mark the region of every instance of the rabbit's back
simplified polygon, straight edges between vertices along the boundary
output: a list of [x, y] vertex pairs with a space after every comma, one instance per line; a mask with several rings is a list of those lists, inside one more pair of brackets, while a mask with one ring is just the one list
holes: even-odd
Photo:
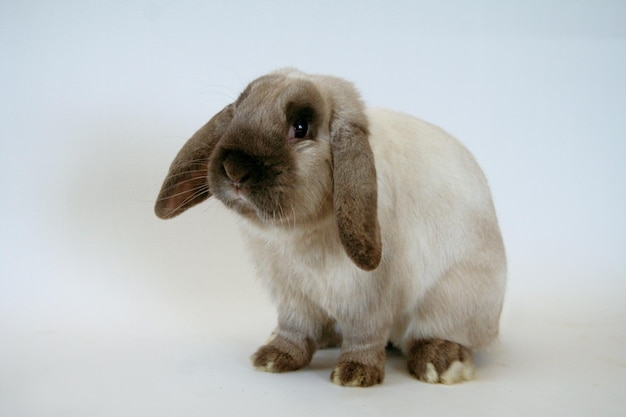
[[[481, 170], [468, 150], [454, 138], [436, 126], [408, 115], [380, 109], [369, 109], [370, 140], [376, 163], [379, 196], [378, 205], [383, 243], [383, 262], [385, 273], [393, 275], [397, 301], [402, 307], [396, 318], [396, 333], [404, 336], [412, 321], [421, 329], [429, 327], [434, 331], [447, 327], [444, 320], [430, 322], [424, 317], [417, 323], [415, 318], [424, 312], [424, 305], [433, 305], [431, 309], [438, 309], [437, 318], [441, 320], [447, 308], [449, 313], [456, 309], [479, 315], [485, 328], [496, 328], [504, 292], [506, 269], [505, 253], [496, 216], [487, 182]], [[493, 336], [492, 331], [485, 331], [489, 334], [457, 336], [469, 346], [487, 344]], [[448, 280], [448, 274], [457, 270], [464, 278], [460, 280]], [[458, 317], [457, 325], [472, 317]], [[429, 298], [433, 298], [437, 296], [438, 308]], [[447, 334], [450, 341], [456, 338]]]

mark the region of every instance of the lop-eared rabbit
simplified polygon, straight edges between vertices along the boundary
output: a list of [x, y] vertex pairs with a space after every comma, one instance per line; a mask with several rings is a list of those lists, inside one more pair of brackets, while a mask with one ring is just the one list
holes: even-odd
[[234, 103], [227, 105], [186, 142], [172, 163], [154, 208], [159, 218], [172, 218], [212, 195], [240, 215], [242, 231], [260, 277], [278, 306], [278, 325], [268, 341], [251, 358], [256, 369], [269, 372], [286, 372], [306, 367], [317, 349], [340, 345], [341, 351], [330, 380], [342, 386], [369, 386], [383, 382], [387, 344], [391, 344], [407, 355], [409, 372], [423, 382], [452, 384], [474, 377], [473, 350], [487, 346], [497, 337], [506, 279], [505, 252], [488, 184], [474, 158], [459, 142], [437, 127], [408, 115], [386, 110], [365, 108], [353, 84], [332, 76], [306, 74], [294, 69], [284, 69], [253, 80]]

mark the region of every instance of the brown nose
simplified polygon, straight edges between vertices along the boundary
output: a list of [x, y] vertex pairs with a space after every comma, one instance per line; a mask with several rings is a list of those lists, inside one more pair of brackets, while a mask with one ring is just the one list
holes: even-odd
[[239, 185], [247, 181], [250, 177], [255, 165], [253, 158], [241, 152], [230, 152], [224, 160], [223, 163], [224, 170], [229, 179], [234, 183]]

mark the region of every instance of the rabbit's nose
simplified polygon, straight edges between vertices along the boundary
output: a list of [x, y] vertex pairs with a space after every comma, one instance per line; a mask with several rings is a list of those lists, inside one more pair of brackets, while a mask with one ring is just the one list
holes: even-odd
[[229, 179], [236, 185], [240, 185], [248, 180], [255, 165], [253, 158], [245, 154], [238, 152], [230, 152], [223, 162], [224, 170]]

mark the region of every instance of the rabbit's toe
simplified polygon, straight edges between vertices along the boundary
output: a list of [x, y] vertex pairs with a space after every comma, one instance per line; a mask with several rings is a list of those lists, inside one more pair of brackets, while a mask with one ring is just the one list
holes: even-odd
[[384, 376], [384, 367], [378, 367], [367, 365], [352, 361], [348, 361], [344, 362], [339, 362], [334, 369], [331, 375], [332, 382], [340, 386], [359, 387], [367, 387], [382, 383]]
[[259, 348], [252, 358], [253, 365], [260, 371], [278, 373], [291, 371], [299, 369], [307, 365], [310, 361], [315, 348], [313, 343], [309, 338], [301, 343], [292, 342], [280, 336], [276, 336], [267, 344]]
[[456, 343], [440, 339], [421, 339], [413, 342], [408, 351], [408, 368], [410, 373], [420, 380], [430, 383], [454, 384], [466, 380], [471, 380], [474, 375], [474, 365], [471, 351], [465, 347]]
[[252, 356], [253, 363], [256, 369], [261, 371], [274, 373], [285, 372], [298, 369], [298, 365], [291, 355], [272, 346], [263, 346]]

